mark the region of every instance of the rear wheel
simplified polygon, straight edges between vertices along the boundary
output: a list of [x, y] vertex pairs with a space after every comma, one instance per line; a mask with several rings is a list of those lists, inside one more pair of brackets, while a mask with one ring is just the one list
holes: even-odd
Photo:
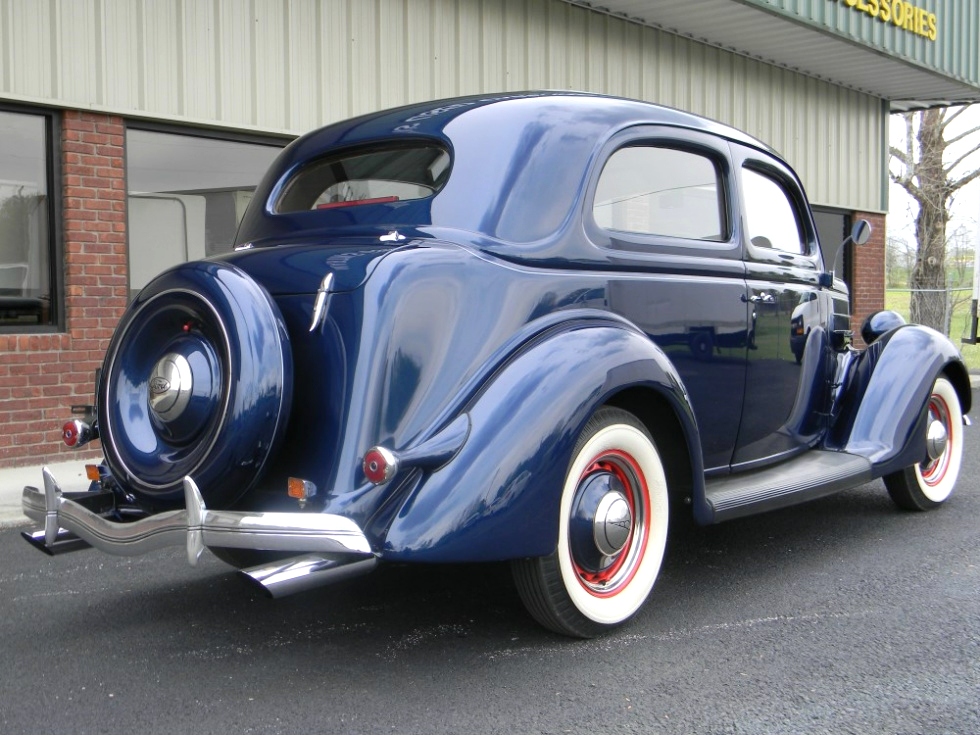
[[963, 453], [963, 419], [959, 399], [953, 386], [946, 378], [940, 377], [936, 381], [928, 401], [927, 456], [924, 461], [884, 477], [889, 495], [898, 506], [906, 510], [921, 511], [932, 509], [944, 503], [952, 493], [957, 480]]
[[596, 412], [584, 428], [576, 444], [561, 495], [558, 547], [549, 557], [518, 560], [513, 563], [514, 579], [525, 606], [538, 622], [557, 633], [578, 637], [594, 637], [623, 623], [638, 611], [651, 591], [659, 573], [666, 542], [669, 513], [667, 486], [664, 470], [654, 442], [642, 423], [627, 411], [605, 407]]

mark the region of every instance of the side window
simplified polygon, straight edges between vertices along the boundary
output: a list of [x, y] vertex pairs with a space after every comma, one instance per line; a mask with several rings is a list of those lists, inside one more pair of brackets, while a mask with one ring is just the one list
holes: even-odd
[[711, 241], [725, 241], [728, 237], [720, 172], [715, 162], [708, 156], [686, 150], [651, 146], [634, 146], [618, 150], [610, 158], [603, 169], [597, 186], [593, 211], [594, 220], [600, 227], [615, 231]]
[[773, 249], [794, 254], [804, 254], [806, 250], [796, 209], [783, 187], [773, 178], [749, 168], [743, 168], [741, 174], [746, 220], [746, 227], [749, 240], [757, 248]]

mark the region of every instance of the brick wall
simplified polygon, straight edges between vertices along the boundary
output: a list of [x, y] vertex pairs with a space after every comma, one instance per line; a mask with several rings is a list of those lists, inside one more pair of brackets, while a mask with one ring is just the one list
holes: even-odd
[[0, 427], [0, 468], [99, 455], [97, 442], [85, 450], [68, 450], [60, 440], [61, 426], [70, 416], [71, 404], [93, 402], [93, 377], [127, 301], [126, 196], [124, 157], [124, 124], [120, 117], [66, 110], [62, 119], [63, 232], [64, 246], [66, 334], [0, 335]]
[[867, 243], [861, 246], [853, 246], [853, 271], [851, 275], [852, 312], [851, 328], [855, 333], [855, 346], [863, 348], [864, 344], [860, 337], [861, 324], [868, 315], [884, 308], [885, 284], [885, 260], [886, 220], [885, 215], [859, 212], [854, 212], [854, 220], [865, 219], [871, 224], [872, 233]]

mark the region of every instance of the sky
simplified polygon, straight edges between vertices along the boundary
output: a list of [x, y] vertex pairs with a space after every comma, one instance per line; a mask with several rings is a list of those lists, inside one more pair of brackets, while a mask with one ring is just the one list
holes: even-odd
[[[966, 241], [980, 252], [980, 178], [956, 193], [951, 207], [952, 217], [947, 233], [948, 237], [961, 227], [966, 235]], [[915, 244], [914, 221], [917, 206], [902, 188], [891, 182], [889, 192], [888, 237], [905, 239], [912, 248]], [[966, 171], [980, 167], [980, 131], [952, 149], [952, 156], [961, 155], [971, 146], [976, 150], [953, 174], [956, 179]], [[980, 104], [975, 104], [950, 125], [949, 137], [980, 125]], [[904, 149], [905, 129], [904, 119], [899, 115], [892, 115], [890, 122], [890, 145]], [[975, 268], [975, 276], [980, 276], [980, 269]]]

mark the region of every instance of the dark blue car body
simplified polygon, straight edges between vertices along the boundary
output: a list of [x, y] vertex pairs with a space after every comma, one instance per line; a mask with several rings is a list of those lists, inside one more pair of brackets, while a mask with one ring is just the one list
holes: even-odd
[[[789, 505], [916, 467], [929, 477], [970, 407], [969, 378], [956, 350], [944, 336], [886, 313], [868, 320], [866, 350], [851, 346], [846, 287], [828, 272], [800, 180], [770, 148], [735, 130], [683, 112], [634, 101], [571, 93], [528, 93], [420, 104], [345, 121], [308, 134], [287, 147], [261, 182], [240, 227], [235, 252], [165, 272], [135, 299], [108, 352], [98, 399], [98, 426], [107, 457], [106, 488], [117, 500], [101, 514], [122, 526], [126, 503], [152, 518], [186, 506], [184, 476], [196, 477], [207, 508], [243, 513], [326, 514], [350, 519], [363, 534], [376, 560], [419, 563], [548, 559], [574, 530], [563, 531], [563, 487], [592, 416], [615, 409], [651, 439], [662, 464], [670, 501], [705, 524]], [[697, 237], [613, 227], [596, 213], [601, 176], [615, 153], [642, 147], [701, 155], [717, 172], [718, 233]], [[440, 182], [422, 196], [373, 198], [287, 207], [295, 181], [314, 165], [329, 171], [338, 157], [404, 150], [435, 151]], [[797, 253], [748, 236], [744, 170], [760, 172], [784, 193], [802, 239]], [[635, 605], [620, 614], [564, 613], [561, 601], [528, 606], [541, 622], [561, 632], [587, 636], [630, 617]], [[155, 367], [164, 352], [189, 366], [179, 422], [152, 402], [172, 399]], [[636, 535], [643, 514], [657, 515], [619, 486], [634, 475], [603, 470], [609, 503], [626, 496]], [[940, 378], [951, 386], [959, 405], [945, 415], [931, 407]], [[289, 477], [305, 480], [315, 491], [300, 501], [286, 493]], [[373, 448], [391, 471], [381, 482], [371, 476]], [[518, 588], [535, 587], [528, 566]], [[658, 206], [669, 209], [682, 200], [665, 195]], [[593, 510], [580, 512], [598, 534]]]

